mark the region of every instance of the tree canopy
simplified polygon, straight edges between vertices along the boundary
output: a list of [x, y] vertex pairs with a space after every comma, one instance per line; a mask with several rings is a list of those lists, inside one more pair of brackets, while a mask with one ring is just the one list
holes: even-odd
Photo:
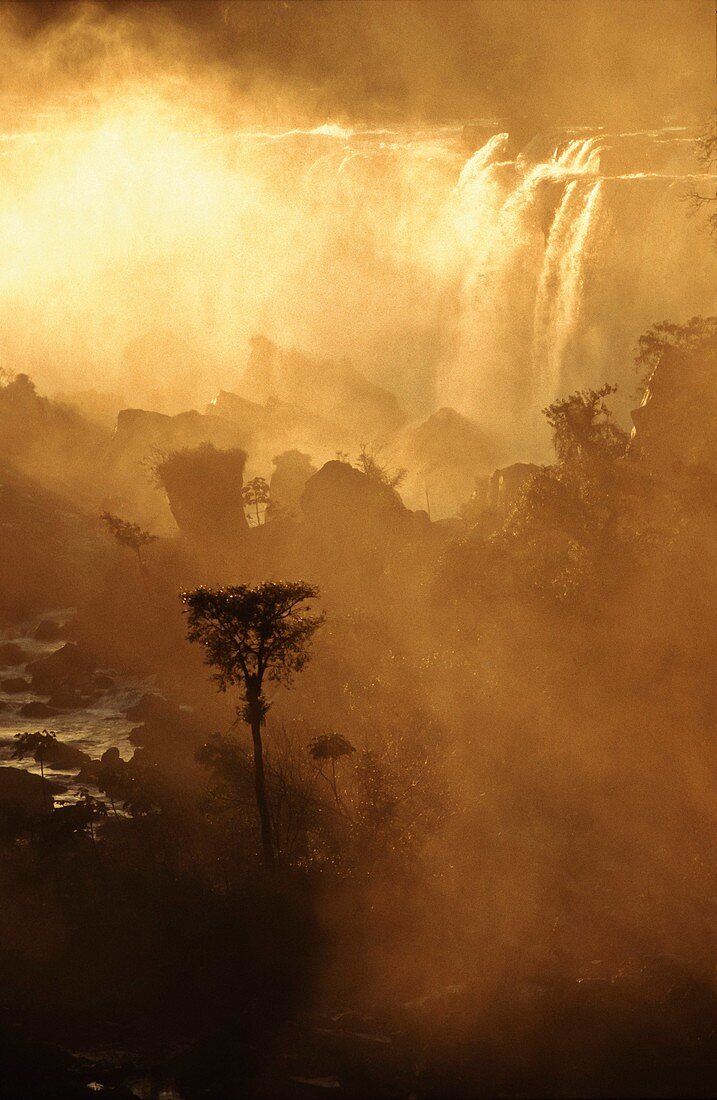
[[294, 582], [266, 582], [254, 587], [241, 585], [214, 589], [201, 587], [182, 595], [189, 623], [188, 639], [205, 647], [205, 661], [216, 669], [215, 677], [221, 689], [254, 681], [260, 685], [264, 678], [289, 685], [295, 673], [301, 670], [308, 660], [307, 647], [315, 631], [324, 620], [324, 614], [308, 614], [307, 601], [318, 597], [318, 587], [298, 580]]

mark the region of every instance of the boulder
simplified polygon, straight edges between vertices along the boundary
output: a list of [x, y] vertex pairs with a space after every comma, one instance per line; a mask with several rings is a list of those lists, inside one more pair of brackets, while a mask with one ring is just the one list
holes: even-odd
[[63, 710], [70, 710], [82, 708], [87, 705], [87, 698], [74, 689], [68, 688], [63, 688], [52, 694], [48, 700], [48, 706]]
[[648, 471], [671, 477], [689, 468], [717, 472], [717, 399], [714, 382], [717, 365], [717, 318], [694, 319], [684, 327], [683, 346], [664, 346], [658, 362], [650, 375], [641, 406], [631, 412], [635, 427], [629, 453]]
[[31, 682], [21, 677], [14, 677], [2, 681], [2, 687], [5, 692], [13, 694], [22, 693], [31, 689]]
[[[43, 798], [43, 787], [41, 777], [22, 768], [9, 767], [0, 767], [0, 816], [12, 814], [33, 814], [42, 813], [45, 806]], [[64, 792], [67, 788], [55, 782], [45, 781], [49, 799]]]
[[452, 517], [458, 514], [460, 507], [471, 494], [477, 477], [489, 475], [500, 460], [500, 451], [496, 442], [474, 421], [447, 406], [433, 413], [428, 419], [404, 432], [400, 455], [401, 464], [410, 471], [405, 486], [405, 495], [413, 506], [429, 506], [432, 520]]
[[162, 460], [157, 467], [157, 477], [166, 492], [172, 514], [182, 535], [198, 549], [222, 550], [234, 548], [248, 532], [242, 492], [246, 453], [241, 449], [219, 450], [208, 442], [195, 448], [175, 451]]
[[21, 706], [18, 713], [24, 717], [35, 718], [43, 718], [55, 716], [59, 713], [57, 709], [40, 701], [35, 700]]
[[14, 666], [22, 664], [27, 660], [27, 653], [16, 643], [10, 641], [5, 643], [0, 643], [0, 666]]
[[32, 677], [33, 686], [40, 694], [50, 694], [61, 688], [79, 689], [89, 684], [92, 670], [92, 663], [89, 657], [76, 643], [68, 642], [59, 649], [30, 663], [27, 668]]
[[89, 754], [80, 749], [74, 744], [58, 740], [46, 746], [43, 759], [46, 766], [63, 770], [81, 769], [92, 763], [92, 759]]
[[270, 512], [273, 518], [287, 517], [295, 519], [300, 517], [301, 509], [301, 497], [308, 479], [317, 472], [311, 461], [311, 456], [293, 448], [273, 458], [275, 469], [270, 480]]
[[142, 696], [140, 700], [125, 711], [125, 715], [128, 719], [156, 726], [165, 726], [173, 725], [179, 722], [186, 722], [187, 716], [176, 704], [172, 703], [162, 696], [155, 693], [149, 693]]
[[391, 528], [411, 515], [405, 507], [395, 490], [375, 479], [370, 478], [347, 462], [329, 461], [308, 480], [301, 498], [301, 506], [306, 520], [316, 527], [330, 533], [332, 529], [345, 535], [368, 530], [374, 523], [385, 529]]

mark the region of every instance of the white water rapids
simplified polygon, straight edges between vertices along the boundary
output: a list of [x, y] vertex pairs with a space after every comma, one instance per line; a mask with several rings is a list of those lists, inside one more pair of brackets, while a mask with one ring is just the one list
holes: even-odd
[[524, 456], [543, 453], [539, 408], [577, 386], [620, 381], [628, 408], [634, 383], [630, 353], [639, 334], [656, 321], [717, 312], [717, 255], [699, 217], [690, 218], [685, 197], [699, 182], [692, 135], [678, 129], [632, 134], [559, 132], [537, 137], [518, 153], [509, 134], [484, 131], [472, 156], [459, 127], [421, 132], [353, 131], [332, 125], [283, 133], [198, 133], [140, 114], [92, 128], [6, 134], [0, 145], [0, 364], [30, 371], [43, 389], [107, 388], [129, 402], [166, 408], [201, 407], [217, 390], [234, 388], [255, 333], [316, 357], [349, 358], [361, 371], [395, 391], [411, 417], [448, 404], [507, 438], [521, 439]]

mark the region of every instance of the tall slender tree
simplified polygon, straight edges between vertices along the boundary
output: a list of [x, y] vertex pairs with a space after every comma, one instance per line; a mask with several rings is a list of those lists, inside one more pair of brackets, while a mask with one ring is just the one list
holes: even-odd
[[46, 755], [57, 746], [57, 733], [44, 729], [40, 731], [20, 733], [15, 735], [15, 742], [12, 753], [14, 759], [23, 759], [27, 756], [33, 756], [40, 766], [43, 804], [46, 813], [52, 808], [52, 799], [48, 800], [48, 796], [44, 766]]
[[272, 869], [275, 864], [275, 851], [267, 799], [261, 730], [269, 705], [264, 693], [268, 681], [290, 686], [296, 673], [305, 666], [312, 637], [325, 618], [322, 614], [310, 614], [308, 602], [319, 596], [316, 586], [299, 582], [266, 582], [255, 587], [237, 586], [215, 589], [201, 587], [182, 594], [188, 621], [188, 640], [204, 646], [206, 663], [215, 669], [214, 678], [223, 692], [231, 685], [239, 688], [244, 703], [236, 711], [249, 726], [252, 734], [256, 799], [260, 825], [265, 866]]

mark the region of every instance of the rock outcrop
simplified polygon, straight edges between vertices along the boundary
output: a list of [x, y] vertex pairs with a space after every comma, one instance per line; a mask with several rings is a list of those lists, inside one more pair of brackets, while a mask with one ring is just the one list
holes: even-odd
[[243, 477], [246, 455], [241, 449], [219, 450], [208, 442], [197, 447], [180, 450], [169, 455], [157, 466], [157, 476], [166, 492], [170, 508], [182, 536], [197, 550], [222, 552], [236, 547], [248, 530], [242, 497]]
[[309, 455], [295, 449], [286, 451], [274, 458], [273, 462], [275, 469], [270, 480], [270, 504], [273, 517], [287, 517], [293, 519], [299, 518], [301, 513], [301, 498], [308, 480], [317, 472]]
[[428, 419], [407, 431], [404, 436], [401, 452], [401, 462], [409, 471], [406, 483], [406, 496], [414, 506], [430, 508], [431, 518], [436, 519], [455, 516], [474, 488], [477, 477], [489, 474], [496, 466], [500, 456], [497, 446], [478, 424], [451, 408], [444, 407], [432, 414]]
[[686, 468], [705, 468], [717, 474], [717, 388], [714, 381], [717, 376], [717, 333], [696, 348], [669, 347], [665, 349], [651, 376], [641, 405], [632, 412], [634, 430], [629, 453], [648, 471], [665, 475], [676, 473]]

